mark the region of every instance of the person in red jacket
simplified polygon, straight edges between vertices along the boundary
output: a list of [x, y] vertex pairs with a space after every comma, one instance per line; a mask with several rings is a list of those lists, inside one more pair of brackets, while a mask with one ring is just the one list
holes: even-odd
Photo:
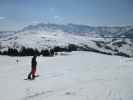
[[28, 75], [28, 79], [35, 79], [36, 75], [35, 77], [36, 70], [37, 62], [36, 60], [37, 56], [36, 55], [32, 57], [31, 66], [31, 71]]

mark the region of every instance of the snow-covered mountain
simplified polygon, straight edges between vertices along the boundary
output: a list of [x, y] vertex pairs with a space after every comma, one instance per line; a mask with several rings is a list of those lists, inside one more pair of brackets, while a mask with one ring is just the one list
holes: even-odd
[[76, 35], [85, 36], [94, 36], [92, 35], [97, 36], [95, 35], [100, 36], [98, 35], [103, 36], [117, 36], [127, 32], [132, 29], [133, 29], [133, 26], [123, 26], [117, 27], [119, 26], [114, 27], [116, 26], [112, 27], [102, 26], [96, 27], [85, 25], [69, 24], [64, 25], [54, 24], [49, 24], [39, 23], [41, 24], [34, 25], [30, 25], [26, 27], [25, 27], [20, 31], [43, 31], [56, 32], [58, 30], [62, 31], [62, 32]]
[[0, 31], [0, 38], [2, 38], [10, 36], [14, 34], [16, 32], [12, 31]]
[[[16, 49], [19, 51], [21, 51], [23, 47], [28, 48], [36, 49], [40, 52], [43, 50], [49, 49], [53, 49], [56, 47], [70, 49], [72, 45], [72, 48], [76, 48], [73, 50], [81, 50], [97, 52], [107, 54], [114, 55], [133, 56], [133, 41], [130, 39], [129, 38], [129, 36], [132, 36], [133, 32], [132, 34], [133, 27], [132, 26], [114, 27], [95, 27], [84, 25], [67, 24], [67, 25], [50, 24], [46, 24], [40, 23], [41, 24], [34, 25], [30, 25], [26, 27], [23, 28], [23, 29], [13, 33], [4, 33], [4, 36], [2, 35], [3, 33], [0, 33], [0, 50], [3, 51], [7, 51], [9, 47], [10, 48]], [[117, 37], [128, 37], [128, 38], [115, 38]]]

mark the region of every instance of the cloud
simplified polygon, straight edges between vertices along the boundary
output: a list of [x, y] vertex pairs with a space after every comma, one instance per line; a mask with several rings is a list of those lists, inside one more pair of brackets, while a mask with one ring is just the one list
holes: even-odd
[[6, 18], [4, 17], [0, 17], [0, 20], [4, 20]]
[[61, 17], [59, 16], [54, 16], [54, 19], [59, 19]]
[[37, 24], [41, 22], [38, 21], [32, 21], [32, 24]]

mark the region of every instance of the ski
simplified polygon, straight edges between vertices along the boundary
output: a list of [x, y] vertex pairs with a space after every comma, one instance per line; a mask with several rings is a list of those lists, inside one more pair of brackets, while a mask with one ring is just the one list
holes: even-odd
[[34, 79], [30, 78], [32, 79], [26, 78], [23, 80], [35, 80], [35, 78], [40, 76], [41, 75], [36, 75]]

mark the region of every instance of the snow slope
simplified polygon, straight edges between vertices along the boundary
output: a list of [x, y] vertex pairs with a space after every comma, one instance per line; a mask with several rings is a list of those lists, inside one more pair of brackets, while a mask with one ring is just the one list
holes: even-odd
[[[65, 33], [59, 30], [55, 32], [41, 31], [37, 30], [35, 31], [31, 30], [33, 31], [27, 31], [19, 32], [7, 37], [1, 38], [0, 39], [0, 51], [7, 51], [9, 47], [10, 48], [14, 48], [18, 50], [19, 52], [23, 47], [27, 48], [31, 48], [39, 50], [39, 51], [47, 49], [52, 49], [57, 46], [59, 47], [63, 47], [67, 48], [70, 44], [73, 44], [79, 47], [83, 48], [88, 51], [94, 51], [108, 53], [113, 55], [117, 55], [119, 52], [122, 53], [123, 53], [131, 57], [133, 56], [133, 41], [129, 39], [107, 39], [101, 38], [89, 37], [76, 35], [70, 34]], [[122, 46], [119, 46], [120, 45]]]
[[[51, 24], [47, 24], [39, 23], [41, 24], [34, 25], [30, 25], [16, 32], [14, 32], [14, 34], [7, 32], [9, 33], [0, 33], [0, 51], [8, 51], [8, 48], [16, 49], [19, 51], [21, 51], [23, 47], [28, 48], [36, 49], [41, 52], [41, 50], [52, 49], [55, 47], [66, 48], [68, 48], [71, 44], [75, 45], [81, 49], [82, 47], [82, 50], [91, 51], [95, 51], [101, 53], [116, 55], [124, 55], [129, 57], [133, 57], [133, 42], [131, 38], [130, 40], [130, 36], [132, 36], [132, 32], [133, 27], [132, 26], [118, 27], [92, 27], [84, 25], [79, 25], [71, 24], [65, 25]], [[127, 36], [129, 38], [109, 38], [111, 37], [115, 37], [117, 36], [118, 37], [125, 36], [123, 37]], [[106, 39], [104, 38], [105, 36], [106, 38]]]
[[[24, 80], [24, 79], [29, 71], [30, 71], [30, 67], [31, 57], [18, 57], [0, 56], [1, 67], [0, 68], [0, 99], [3, 100], [132, 100], [133, 96], [133, 74], [132, 76], [133, 70], [133, 59], [131, 58], [127, 58], [115, 56], [111, 56], [105, 55], [89, 52], [83, 52], [79, 51], [81, 52], [62, 53], [61, 54], [54, 57], [39, 57], [37, 58], [38, 64], [38, 70], [37, 74], [41, 74], [39, 75], [41, 76], [32, 81]], [[19, 59], [18, 65], [15, 59]]]

